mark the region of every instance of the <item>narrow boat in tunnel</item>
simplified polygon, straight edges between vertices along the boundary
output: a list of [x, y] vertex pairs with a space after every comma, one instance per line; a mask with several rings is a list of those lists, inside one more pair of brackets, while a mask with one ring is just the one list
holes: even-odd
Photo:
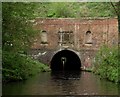
[[79, 56], [74, 52], [70, 50], [63, 50], [58, 52], [57, 52], [53, 57], [51, 61], [50, 66], [52, 71], [80, 71], [81, 63]]

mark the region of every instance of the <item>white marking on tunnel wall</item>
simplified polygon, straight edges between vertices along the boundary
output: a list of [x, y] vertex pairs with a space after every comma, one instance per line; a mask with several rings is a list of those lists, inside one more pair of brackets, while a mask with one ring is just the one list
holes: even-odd
[[48, 52], [46, 51], [44, 52], [40, 52], [37, 54], [36, 55], [32, 55], [32, 57], [36, 59], [40, 56], [42, 56], [46, 54]]

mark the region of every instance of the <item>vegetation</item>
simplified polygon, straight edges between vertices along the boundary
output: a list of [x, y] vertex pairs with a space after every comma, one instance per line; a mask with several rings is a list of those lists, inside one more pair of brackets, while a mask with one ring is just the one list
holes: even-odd
[[48, 70], [48, 66], [38, 62], [39, 61], [36, 61], [27, 56], [27, 52], [30, 48], [33, 40], [34, 40], [34, 36], [38, 34], [37, 32], [32, 29], [32, 24], [28, 21], [30, 20], [36, 17], [35, 16], [33, 13], [35, 8], [35, 4], [33, 3], [20, 3], [13, 2], [9, 3], [3, 3], [2, 9], [3, 11], [3, 19], [2, 28], [3, 26], [2, 33], [2, 52], [3, 56], [2, 63], [3, 67], [2, 71], [3, 77], [3, 81], [10, 81], [23, 80], [28, 78], [29, 76], [34, 75], [39, 72], [42, 71], [46, 71]]
[[114, 9], [109, 2], [104, 3], [102, 2], [85, 2], [81, 3], [75, 2], [56, 2], [48, 3], [42, 2], [44, 3], [38, 3], [35, 13], [37, 17], [41, 17], [46, 18], [44, 17], [55, 18], [74, 18], [89, 17], [115, 17], [117, 16], [114, 10]]
[[93, 71], [97, 74], [98, 74], [102, 77], [100, 78], [105, 78], [111, 81], [116, 82], [120, 82], [120, 78], [118, 78], [119, 74], [118, 76], [119, 73], [118, 72], [120, 69], [120, 61], [118, 61], [118, 47], [112, 47], [110, 48], [104, 45], [105, 46], [102, 46], [98, 53], [96, 55], [94, 63], [94, 67]]
[[36, 74], [42, 71], [42, 72], [47, 71], [49, 70], [48, 66], [41, 63], [32, 59], [29, 57], [23, 54], [18, 53], [6, 52], [4, 50], [3, 55], [3, 81], [10, 81], [23, 80], [29, 78], [29, 76], [31, 76]]
[[34, 15], [32, 13], [33, 10], [35, 5], [31, 3], [30, 4], [22, 3], [14, 3], [10, 2], [12, 3], [3, 3], [2, 8], [3, 11], [2, 16], [3, 19], [2, 24], [2, 38], [3, 36], [2, 40], [3, 50], [13, 52], [23, 51], [27, 50], [30, 46], [32, 41], [33, 41], [35, 34], [37, 34], [36, 31], [33, 31], [32, 26], [28, 20], [34, 18]]
[[[52, 2], [32, 3], [26, 2], [22, 3], [14, 2], [6, 2], [2, 3], [2, 20], [2, 50], [3, 58], [2, 62], [3, 66], [3, 81], [20, 80], [26, 79], [30, 76], [35, 74], [40, 71], [44, 71], [48, 70], [48, 67], [39, 62], [34, 60], [27, 56], [27, 52], [30, 48], [35, 36], [37, 35], [39, 31], [36, 31], [32, 29], [32, 25], [29, 20], [31, 20], [37, 17], [50, 18], [71, 18], [92, 17], [114, 17], [118, 16], [116, 15], [114, 10], [109, 2], [107, 3], [101, 3], [103, 2], [98, 3], [94, 2], [95, 3], [87, 3], [67, 2], [62, 3], [55, 2], [57, 3]], [[117, 52], [116, 54], [113, 48], [112, 53], [113, 54], [108, 55], [111, 49], [105, 48], [103, 51], [103, 47], [97, 55], [95, 65], [94, 72], [109, 79], [110, 80], [118, 82], [117, 78], [118, 74], [117, 71], [118, 62], [116, 56], [117, 58]], [[105, 52], [105, 60], [102, 53], [100, 56], [101, 52]], [[99, 63], [101, 64], [97, 64], [97, 62]], [[105, 73], [106, 71], [107, 69], [107, 73]], [[96, 67], [98, 66], [99, 68]]]

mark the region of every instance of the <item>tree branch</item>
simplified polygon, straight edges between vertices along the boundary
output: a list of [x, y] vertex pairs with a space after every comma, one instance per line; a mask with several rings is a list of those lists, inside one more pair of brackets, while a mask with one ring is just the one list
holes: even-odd
[[114, 2], [110, 2], [115, 11], [118, 17], [119, 13], [117, 10], [118, 9], [114, 7], [116, 6], [112, 3]]

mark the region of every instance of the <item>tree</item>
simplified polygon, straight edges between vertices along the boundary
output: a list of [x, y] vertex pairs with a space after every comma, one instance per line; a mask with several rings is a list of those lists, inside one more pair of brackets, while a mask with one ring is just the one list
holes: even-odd
[[[118, 3], [118, 22], [119, 34], [118, 33], [119, 37], [118, 36], [119, 40], [118, 38], [119, 44], [119, 48], [120, 46], [120, 0]], [[120, 52], [118, 53], [120, 54]], [[118, 56], [120, 57], [120, 55]]]
[[[114, 5], [111, 1], [111, 4], [113, 7], [117, 15], [118, 19], [118, 32], [119, 30], [118, 35], [118, 46], [120, 49], [120, 0]], [[120, 57], [120, 50], [118, 50], [118, 57]]]
[[31, 3], [19, 3], [9, 2], [7, 3], [3, 3], [2, 5], [2, 9], [3, 15], [2, 13], [3, 18], [2, 23], [3, 21], [2, 25], [3, 29], [1, 30], [3, 30], [2, 35], [3, 38], [2, 39], [3, 50], [8, 51], [12, 51], [17, 52], [21, 50], [22, 50], [26, 51], [25, 50], [30, 47], [30, 45], [33, 40], [34, 35], [36, 34], [34, 30], [33, 32], [32, 25], [33, 24], [30, 24], [29, 20], [34, 18], [34, 12], [35, 4]]
[[24, 54], [21, 54], [21, 51], [25, 53], [31, 46], [32, 42], [33, 44], [34, 36], [38, 33], [32, 29], [33, 27], [32, 22], [31, 24], [30, 20], [35, 18], [35, 14], [34, 12], [36, 8], [37, 3], [19, 3], [10, 2], [6, 3], [2, 3], [2, 13], [3, 11], [2, 17], [3, 15], [2, 25], [3, 29], [1, 30], [3, 31], [2, 36], [3, 51], [2, 52], [2, 74], [3, 82], [22, 80], [26, 79], [30, 76], [35, 74], [42, 70], [45, 71], [46, 66], [34, 60], [28, 56]]
[[119, 26], [118, 25], [119, 29], [119, 34], [120, 32], [120, 0], [117, 4], [118, 10], [118, 24]]
[[118, 18], [118, 28], [120, 33], [120, 1], [114, 4], [113, 2], [110, 2], [113, 7], [116, 14]]
[[[113, 7], [117, 15], [118, 19], [118, 32], [119, 30], [118, 35], [118, 49], [119, 47], [118, 52], [118, 57], [116, 58], [120, 58], [120, 0], [115, 4], [117, 5], [114, 5], [111, 1], [111, 4]], [[118, 72], [120, 69], [120, 63], [119, 63], [118, 63], [117, 67], [118, 65]], [[118, 79], [120, 79], [120, 75], [118, 73]], [[119, 62], [119, 59], [118, 61]]]

